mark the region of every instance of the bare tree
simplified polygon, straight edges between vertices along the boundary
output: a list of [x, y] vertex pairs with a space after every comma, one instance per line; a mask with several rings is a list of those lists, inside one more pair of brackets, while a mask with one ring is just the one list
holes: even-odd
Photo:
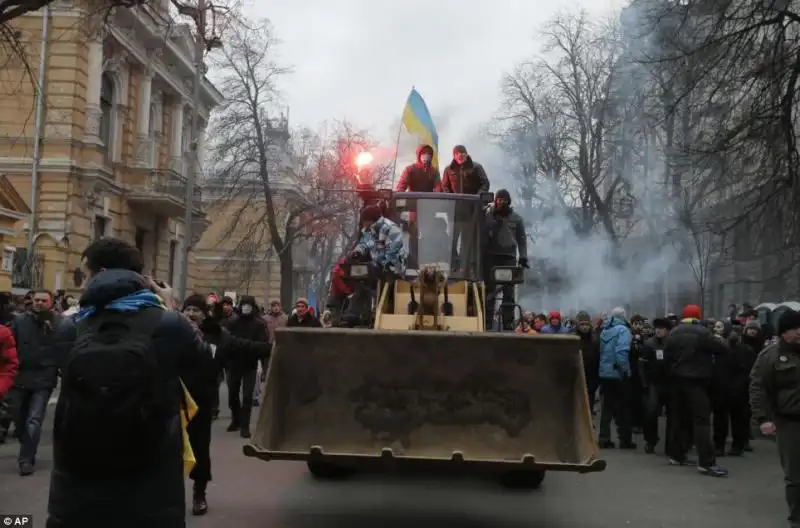
[[364, 149], [368, 142], [349, 129], [346, 137], [318, 138], [306, 131], [295, 134], [293, 144], [285, 124], [276, 119], [279, 102], [276, 81], [289, 70], [274, 61], [275, 39], [267, 22], [257, 27], [240, 26], [232, 30], [217, 66], [221, 74], [220, 89], [228, 97], [219, 112], [211, 135], [214, 139], [215, 177], [228, 190], [230, 227], [222, 236], [229, 239], [235, 235], [240, 245], [256, 244], [263, 249], [263, 261], [275, 254], [280, 262], [281, 303], [291, 305], [294, 285], [294, 249], [299, 241], [320, 235], [334, 225], [352, 220], [354, 160], [357, 146]]
[[[764, 278], [783, 275], [796, 264], [800, 239], [797, 183], [800, 172], [797, 139], [798, 106], [797, 95], [800, 84], [800, 60], [797, 53], [797, 38], [800, 31], [800, 12], [796, 3], [781, 1], [769, 2], [656, 2], [640, 0], [634, 3], [645, 31], [651, 34], [646, 63], [680, 81], [672, 83], [671, 96], [676, 105], [682, 103], [696, 115], [718, 115], [717, 126], [693, 139], [694, 160], [719, 165], [717, 198], [713, 206], [718, 230], [755, 239], [770, 239], [766, 244], [748, 244], [752, 258], [769, 257], [783, 265], [774, 267]], [[676, 72], [689, 69], [693, 75], [682, 78]], [[735, 245], [748, 243], [736, 235]]]
[[[614, 219], [614, 201], [623, 180], [621, 172], [610, 170], [609, 149], [610, 142], [609, 131], [616, 119], [613, 96], [617, 75], [620, 50], [614, 24], [592, 22], [584, 11], [577, 14], [559, 16], [547, 24], [541, 35], [546, 40], [541, 55], [520, 65], [504, 79], [503, 90], [506, 112], [502, 120], [521, 163], [517, 177], [522, 180], [523, 195], [555, 206], [573, 216], [573, 222], [578, 233], [589, 233], [598, 223], [614, 242], [618, 237]], [[547, 195], [540, 195], [543, 188]]]

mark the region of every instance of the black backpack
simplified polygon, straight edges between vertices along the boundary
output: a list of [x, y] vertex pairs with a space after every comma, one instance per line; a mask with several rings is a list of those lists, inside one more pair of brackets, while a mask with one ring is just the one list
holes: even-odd
[[62, 370], [62, 384], [54, 430], [54, 446], [65, 469], [76, 476], [98, 478], [130, 475], [158, 461], [157, 451], [163, 448], [163, 442], [167, 434], [170, 412], [156, 355], [151, 346], [153, 334], [165, 311], [155, 308], [147, 308], [134, 313], [103, 311], [77, 323], [78, 336]]

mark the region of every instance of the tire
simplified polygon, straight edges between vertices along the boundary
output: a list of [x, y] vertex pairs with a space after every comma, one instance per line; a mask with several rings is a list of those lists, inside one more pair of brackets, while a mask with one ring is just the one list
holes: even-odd
[[321, 461], [314, 461], [308, 460], [307, 465], [308, 469], [314, 479], [319, 480], [340, 480], [345, 479], [351, 476], [352, 472], [350, 469], [333, 464], [329, 462]]
[[546, 472], [542, 470], [526, 470], [524, 471], [515, 471], [507, 473], [502, 476], [500, 481], [503, 486], [511, 489], [526, 490], [536, 490], [540, 487], [545, 477]]

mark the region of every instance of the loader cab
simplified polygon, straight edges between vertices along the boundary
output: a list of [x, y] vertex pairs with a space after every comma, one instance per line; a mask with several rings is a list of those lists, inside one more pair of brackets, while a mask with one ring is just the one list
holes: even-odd
[[483, 203], [480, 196], [443, 193], [396, 193], [390, 203], [389, 216], [403, 231], [405, 244], [408, 254], [406, 265], [407, 275], [410, 279], [415, 278], [426, 265], [435, 265], [447, 274], [448, 280], [478, 282], [482, 276], [480, 253], [481, 233], [484, 218]]
[[[395, 193], [389, 203], [387, 216], [402, 229], [407, 254], [405, 275], [389, 283], [382, 284], [375, 309], [374, 328], [388, 330], [428, 329], [474, 331], [484, 331], [483, 314], [483, 301], [484, 297], [481, 250], [485, 203], [492, 196], [483, 196], [441, 193]], [[430, 288], [423, 288], [424, 275], [435, 269], [441, 283], [433, 297]]]

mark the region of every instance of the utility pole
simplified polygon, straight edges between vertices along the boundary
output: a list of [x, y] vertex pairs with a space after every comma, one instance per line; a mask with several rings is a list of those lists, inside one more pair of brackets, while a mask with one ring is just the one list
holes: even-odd
[[181, 303], [187, 296], [189, 265], [189, 256], [192, 249], [193, 241], [194, 190], [198, 173], [200, 169], [200, 163], [198, 147], [198, 139], [200, 115], [199, 111], [201, 100], [201, 86], [204, 76], [204, 55], [207, 47], [206, 30], [206, 15], [207, 7], [206, 0], [198, 0], [193, 16], [195, 23], [196, 33], [194, 59], [195, 76], [193, 86], [193, 105], [191, 117], [190, 138], [190, 163], [186, 175], [185, 198], [184, 239], [178, 287], [176, 293], [177, 298]]

